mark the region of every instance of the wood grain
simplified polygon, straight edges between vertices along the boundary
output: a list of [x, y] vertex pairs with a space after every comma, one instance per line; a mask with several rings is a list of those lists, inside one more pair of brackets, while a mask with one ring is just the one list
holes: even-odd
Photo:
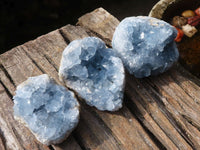
[[151, 77], [143, 79], [137, 79], [126, 72], [126, 82], [124, 104], [123, 108], [116, 112], [103, 112], [89, 106], [80, 98], [79, 99], [81, 106], [81, 116], [79, 124], [67, 140], [62, 143], [48, 147], [39, 143], [28, 129], [13, 118], [13, 104], [12, 97], [15, 93], [15, 87], [24, 81], [29, 77], [39, 75], [44, 73], [48, 74], [55, 79], [58, 84], [65, 85], [59, 81], [58, 74], [61, 56], [64, 49], [72, 40], [79, 39], [89, 36], [97, 36], [101, 38], [110, 46], [113, 33], [116, 27], [120, 23], [117, 19], [102, 8], [100, 8], [79, 18], [77, 26], [67, 25], [59, 29], [37, 38], [0, 55], [0, 145], [0, 149], [14, 149], [37, 149], [74, 150], [88, 149], [95, 150], [119, 150], [148, 149], [169, 149], [173, 150], [178, 149], [200, 149], [200, 80], [192, 75], [178, 64], [164, 74], [155, 77]]
[[112, 40], [113, 32], [115, 29], [115, 28], [119, 23], [119, 22], [115, 17], [110, 14], [105, 10], [103, 8], [99, 8], [90, 13], [88, 13], [78, 19], [79, 20], [77, 24], [91, 30], [91, 31], [95, 33], [99, 36], [104, 39], [104, 41], [108, 44], [110, 44], [110, 40], [111, 38]]

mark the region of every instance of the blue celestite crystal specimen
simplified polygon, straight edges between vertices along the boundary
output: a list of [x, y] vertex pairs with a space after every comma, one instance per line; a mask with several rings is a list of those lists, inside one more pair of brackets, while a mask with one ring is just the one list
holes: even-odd
[[112, 43], [113, 48], [117, 53], [117, 54], [122, 60], [125, 67], [129, 72], [130, 74], [134, 74], [134, 76], [140, 78], [147, 77], [151, 75], [156, 75], [165, 71], [170, 68], [175, 61], [177, 61], [179, 54], [174, 40], [177, 34], [176, 29], [169, 24], [161, 20], [156, 19], [151, 17], [140, 16], [138, 17], [130, 17], [126, 18], [119, 24], [114, 33]]
[[77, 92], [79, 96], [83, 98], [89, 105], [94, 106], [98, 109], [101, 110], [115, 111], [122, 107], [122, 103], [124, 86], [124, 70], [122, 62], [120, 58], [116, 57], [113, 50], [106, 47], [104, 42], [98, 38], [92, 37], [88, 37], [83, 39], [74, 41], [69, 44], [64, 51], [62, 57], [59, 73], [60, 78], [65, 82], [67, 86], [71, 88]]
[[63, 141], [71, 132], [75, 128], [78, 123], [79, 119], [79, 104], [75, 97], [73, 93], [67, 90], [62, 86], [55, 84], [54, 80], [45, 74], [38, 76], [29, 78], [24, 82], [17, 87], [16, 94], [13, 98], [14, 100], [14, 117], [26, 125], [36, 137], [39, 141], [46, 145], [59, 143]]

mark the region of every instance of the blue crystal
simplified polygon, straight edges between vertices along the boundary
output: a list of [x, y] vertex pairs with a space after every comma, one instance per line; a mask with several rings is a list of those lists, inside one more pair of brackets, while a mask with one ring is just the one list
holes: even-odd
[[71, 88], [77, 92], [79, 96], [83, 98], [89, 105], [94, 106], [98, 109], [101, 110], [115, 111], [122, 107], [122, 103], [124, 86], [124, 70], [122, 62], [115, 54], [113, 50], [106, 47], [104, 42], [98, 38], [92, 37], [88, 37], [83, 39], [79, 40], [72, 41], [66, 48], [63, 53], [60, 67], [59, 71], [59, 75], [61, 79], [65, 82], [67, 86]]
[[79, 105], [72, 92], [69, 91], [65, 88], [59, 85], [55, 84], [54, 80], [44, 73], [43, 75], [28, 78], [28, 79], [17, 87], [16, 94], [13, 98], [14, 100], [14, 114], [15, 118], [23, 123], [30, 128], [32, 132], [40, 142], [47, 145], [61, 142], [68, 136], [78, 123], [79, 117]]
[[119, 24], [114, 33], [112, 43], [113, 48], [117, 54], [122, 60], [125, 67], [129, 72], [129, 73], [134, 75], [139, 78], [147, 77], [151, 75], [156, 75], [165, 71], [171, 67], [173, 63], [177, 61], [179, 54], [174, 40], [177, 34], [176, 29], [169, 24], [161, 20], [150, 17], [138, 16], [140, 17], [130, 17], [126, 18]]

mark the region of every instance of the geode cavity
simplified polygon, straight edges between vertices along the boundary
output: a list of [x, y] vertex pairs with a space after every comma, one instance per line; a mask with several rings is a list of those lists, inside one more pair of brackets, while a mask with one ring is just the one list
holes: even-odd
[[116, 57], [113, 50], [106, 47], [104, 42], [98, 38], [92, 37], [88, 37], [83, 39], [74, 41], [69, 44], [64, 51], [62, 57], [59, 73], [60, 78], [65, 82], [67, 86], [71, 88], [77, 92], [79, 96], [83, 98], [89, 105], [94, 106], [98, 109], [101, 110], [115, 111], [122, 107], [123, 92], [124, 84], [124, 70], [122, 62], [120, 58]]
[[169, 24], [161, 20], [150, 17], [138, 16], [140, 17], [130, 17], [126, 18], [119, 24], [114, 33], [112, 43], [113, 48], [117, 53], [117, 54], [122, 60], [125, 67], [130, 73], [135, 75], [135, 77], [141, 78], [162, 73], [171, 67], [174, 62], [178, 60], [179, 54], [174, 40], [177, 34], [176, 29]]
[[67, 90], [62, 86], [55, 84], [54, 80], [45, 74], [38, 76], [29, 78], [24, 82], [17, 87], [16, 94], [13, 98], [14, 100], [14, 117], [26, 125], [36, 137], [39, 141], [46, 145], [60, 143], [68, 136], [78, 123], [79, 119], [79, 105], [73, 93]]

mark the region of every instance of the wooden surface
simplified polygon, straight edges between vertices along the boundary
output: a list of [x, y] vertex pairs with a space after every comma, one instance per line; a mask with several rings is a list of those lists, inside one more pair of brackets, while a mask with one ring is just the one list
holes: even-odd
[[0, 150], [8, 149], [17, 150], [21, 150], [25, 149], [32, 150], [115, 150], [167, 149], [175, 150], [179, 149], [183, 150], [200, 149], [200, 80], [193, 76], [177, 64], [167, 72], [159, 76], [142, 79], [135, 79], [132, 75], [126, 74], [126, 80], [124, 104], [123, 108], [116, 112], [102, 112], [90, 107], [80, 100], [81, 108], [81, 115], [79, 124], [67, 140], [60, 144], [47, 147], [36, 140], [29, 130], [21, 124], [14, 120], [13, 115], [13, 104], [12, 97], [15, 93], [15, 87], [24, 81], [29, 77], [46, 73], [53, 77], [59, 84], [63, 84], [58, 81], [58, 70], [63, 49], [73, 40], [89, 36], [97, 36], [101, 38], [110, 46], [113, 33], [119, 21], [102, 8], [99, 8], [92, 12], [80, 17], [76, 26], [70, 25], [65, 26], [48, 34], [42, 36], [34, 40], [12, 49], [4, 54], [0, 55]]

